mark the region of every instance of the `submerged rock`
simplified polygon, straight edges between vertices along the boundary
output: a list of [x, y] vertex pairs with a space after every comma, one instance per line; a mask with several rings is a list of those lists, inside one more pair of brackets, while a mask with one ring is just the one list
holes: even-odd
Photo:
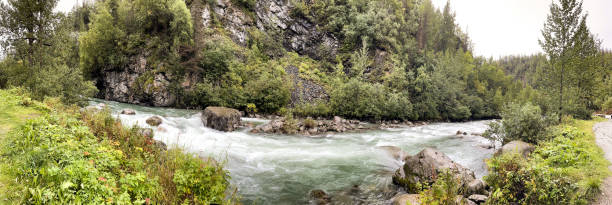
[[398, 160], [404, 160], [406, 156], [408, 156], [409, 155], [400, 148], [395, 146], [378, 146], [378, 148], [384, 150], [395, 159]]
[[528, 143], [521, 141], [512, 141], [508, 143], [502, 146], [503, 147], [494, 154], [497, 156], [502, 154], [511, 153], [518, 153], [525, 157], [526, 157], [532, 153], [535, 149], [536, 148], [532, 145]]
[[452, 161], [448, 156], [437, 150], [430, 148], [426, 148], [414, 156], [407, 157], [406, 162], [401, 168], [397, 170], [392, 179], [395, 184], [405, 188], [410, 193], [417, 193], [418, 189], [416, 184], [430, 185], [434, 183], [439, 175], [446, 170], [450, 171], [453, 175], [459, 179], [459, 186], [462, 187], [462, 190], [466, 190], [469, 183], [476, 179], [475, 178], [474, 172]]
[[233, 131], [240, 126], [241, 120], [241, 115], [239, 111], [235, 109], [228, 108], [222, 107], [207, 107], [203, 112], [201, 119], [204, 126], [214, 129], [222, 131], [229, 132]]
[[161, 124], [162, 123], [162, 119], [158, 116], [153, 116], [149, 118], [146, 121], [146, 123], [152, 126], [157, 126]]

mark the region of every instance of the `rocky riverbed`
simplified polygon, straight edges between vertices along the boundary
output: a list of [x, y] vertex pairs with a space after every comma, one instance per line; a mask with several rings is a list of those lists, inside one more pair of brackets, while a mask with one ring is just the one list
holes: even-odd
[[[311, 191], [321, 189], [333, 203], [360, 204], [389, 204], [399, 192], [397, 186], [392, 184], [392, 176], [404, 164], [405, 156], [413, 156], [427, 147], [435, 148], [456, 163], [473, 171], [476, 179], [481, 178], [486, 172], [484, 159], [493, 155], [493, 150], [484, 148], [488, 141], [471, 133], [482, 133], [486, 128], [487, 121], [480, 121], [461, 123], [433, 123], [425, 125], [404, 125], [392, 128], [356, 130], [341, 133], [331, 132], [315, 136], [291, 135], [276, 133], [250, 133], [253, 128], [243, 127], [231, 132], [218, 131], [203, 126], [201, 111], [145, 107], [106, 101], [95, 100], [92, 104], [105, 103], [109, 109], [127, 125], [137, 125], [154, 130], [154, 138], [166, 144], [168, 148], [178, 147], [203, 157], [212, 157], [224, 163], [232, 178], [231, 183], [236, 186], [244, 204], [304, 204], [311, 201]], [[242, 123], [254, 127], [266, 124], [274, 120], [257, 118], [241, 118]], [[145, 120], [156, 115], [162, 120], [158, 126], [148, 125]], [[135, 113], [120, 114], [123, 109], [132, 109]], [[335, 121], [332, 119], [323, 119], [318, 121]], [[458, 130], [462, 131], [461, 136], [456, 135]], [[352, 123], [346, 119], [347, 124]]]

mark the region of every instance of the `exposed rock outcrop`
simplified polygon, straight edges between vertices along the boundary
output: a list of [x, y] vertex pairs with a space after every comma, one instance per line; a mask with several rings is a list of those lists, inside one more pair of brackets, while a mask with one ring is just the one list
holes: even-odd
[[256, 133], [265, 133], [288, 134], [297, 134], [306, 136], [310, 136], [324, 134], [330, 132], [343, 132], [361, 130], [371, 129], [376, 127], [370, 124], [364, 123], [357, 120], [347, 120], [336, 116], [333, 120], [313, 120], [307, 124], [307, 120], [303, 119], [297, 120], [295, 127], [286, 126], [286, 119], [284, 118], [275, 119], [270, 122], [266, 124], [260, 125], [251, 130], [251, 132]]
[[238, 110], [229, 108], [221, 107], [207, 107], [203, 112], [201, 118], [204, 126], [212, 128], [218, 130], [228, 132], [234, 131], [236, 129], [241, 125], [241, 114]]
[[[247, 12], [239, 5], [234, 5], [231, 0], [216, 0], [213, 4], [199, 5], [195, 12], [192, 7], [192, 14], [196, 27], [210, 27], [213, 19], [219, 20], [233, 41], [241, 45], [246, 45], [249, 39], [249, 29], [255, 28], [267, 34], [275, 33], [279, 33], [283, 46], [288, 50], [317, 59], [327, 58], [334, 59], [338, 46], [338, 42], [337, 38], [330, 34], [319, 30], [316, 25], [312, 23], [307, 19], [299, 16], [291, 15], [291, 12], [294, 7], [290, 1], [280, 0], [265, 0], [257, 1], [253, 10]], [[247, 14], [252, 11], [254, 15]]]
[[450, 171], [454, 176], [458, 178], [460, 187], [464, 191], [466, 191], [469, 183], [475, 180], [475, 175], [472, 171], [452, 161], [448, 156], [437, 150], [430, 148], [426, 148], [414, 156], [407, 157], [404, 166], [397, 170], [393, 177], [393, 181], [395, 184], [405, 188], [410, 193], [417, 193], [418, 189], [417, 184], [429, 185], [433, 184], [439, 175], [446, 170]]
[[293, 86], [294, 88], [291, 93], [291, 105], [293, 106], [297, 105], [301, 103], [310, 103], [315, 102], [318, 100], [325, 101], [329, 100], [329, 96], [325, 90], [322, 86], [317, 84], [310, 80], [305, 79], [299, 76], [299, 69], [295, 66], [289, 66], [285, 68], [285, 71], [290, 77], [293, 82]]
[[502, 146], [502, 148], [495, 153], [495, 155], [499, 155], [507, 153], [516, 153], [520, 154], [525, 157], [526, 157], [530, 154], [535, 150], [534, 146], [528, 143], [521, 141], [512, 141]]
[[102, 79], [98, 79], [98, 87], [100, 90], [99, 97], [106, 99], [120, 102], [144, 105], [149, 105], [159, 107], [166, 107], [174, 105], [176, 101], [176, 96], [170, 91], [169, 87], [172, 75], [162, 72], [154, 72], [152, 68], [147, 63], [147, 53], [142, 54], [131, 58], [128, 66], [121, 70], [104, 70]]

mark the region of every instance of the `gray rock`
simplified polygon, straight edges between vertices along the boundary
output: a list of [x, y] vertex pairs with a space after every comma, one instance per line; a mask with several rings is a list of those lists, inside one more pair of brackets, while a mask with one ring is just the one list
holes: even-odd
[[139, 130], [139, 134], [140, 134], [145, 137], [153, 137], [153, 129], [149, 128], [142, 128]]
[[146, 123], [152, 126], [157, 126], [161, 124], [162, 123], [162, 119], [158, 116], [153, 116], [149, 118], [146, 121]]
[[156, 148], [160, 149], [161, 150], [165, 151], [167, 150], [167, 146], [164, 142], [156, 140], [155, 140], [154, 144]]
[[512, 141], [508, 143], [502, 146], [503, 147], [494, 154], [497, 156], [502, 154], [511, 153], [518, 153], [525, 157], [526, 157], [532, 153], [535, 149], [536, 148], [532, 145], [528, 143], [521, 141]]
[[290, 78], [293, 82], [293, 88], [291, 91], [291, 98], [290, 105], [295, 106], [304, 103], [311, 103], [319, 101], [325, 101], [329, 100], [329, 96], [325, 90], [324, 87], [310, 80], [305, 79], [300, 77], [298, 68], [295, 66], [289, 66], [285, 68], [285, 72], [290, 76]]
[[135, 115], [136, 113], [134, 110], [130, 109], [125, 109], [121, 111], [121, 114], [128, 115]]
[[475, 202], [477, 204], [481, 204], [487, 201], [488, 199], [488, 197], [484, 195], [483, 195], [473, 194], [475, 195], [471, 195], [467, 198], [471, 201]]
[[465, 205], [477, 205], [476, 203], [472, 201], [467, 199], [460, 195], [457, 195], [456, 198], [456, 204]]
[[404, 194], [397, 196], [392, 199], [392, 204], [395, 205], [404, 205], [408, 204], [415, 205], [419, 205], [421, 204], [420, 195], [418, 194]]
[[241, 125], [241, 118], [239, 110], [229, 108], [221, 107], [207, 107], [203, 112], [201, 118], [204, 126], [212, 128], [218, 130], [228, 132], [233, 131]]
[[468, 183], [467, 188], [467, 194], [483, 194], [485, 190], [485, 185], [483, 181], [479, 179], [476, 179]]
[[414, 156], [406, 157], [406, 163], [399, 169], [398, 169], [392, 178], [394, 183], [395, 184], [405, 188], [411, 193], [415, 193], [418, 191], [416, 187], [417, 183], [428, 185], [433, 184], [439, 175], [443, 172], [448, 170], [458, 178], [461, 189], [465, 191], [469, 182], [475, 180], [474, 172], [452, 161], [448, 156], [437, 150], [430, 148], [426, 148]]
[[311, 200], [311, 204], [322, 205], [331, 203], [331, 198], [325, 191], [318, 189], [314, 189], [316, 190], [311, 190], [309, 195]]

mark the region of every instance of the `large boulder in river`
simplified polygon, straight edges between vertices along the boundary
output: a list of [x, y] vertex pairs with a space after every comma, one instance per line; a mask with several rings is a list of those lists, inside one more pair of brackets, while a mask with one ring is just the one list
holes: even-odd
[[214, 129], [227, 132], [233, 131], [240, 126], [241, 120], [241, 114], [238, 110], [229, 108], [221, 107], [208, 107], [203, 111], [201, 119], [204, 126]]
[[149, 118], [146, 121], [146, 123], [152, 126], [157, 126], [161, 124], [162, 123], [162, 119], [158, 116], [153, 116]]
[[475, 175], [472, 171], [452, 161], [448, 156], [437, 150], [430, 148], [426, 148], [414, 156], [407, 157], [404, 166], [397, 170], [392, 179], [395, 184], [405, 188], [410, 193], [417, 193], [419, 189], [417, 185], [419, 184], [424, 185], [429, 185], [433, 184], [441, 173], [448, 171], [454, 175], [459, 181], [462, 192], [466, 192], [469, 183], [475, 180]]
[[121, 114], [128, 115], [135, 115], [136, 113], [134, 110], [130, 109], [125, 109], [121, 111]]
[[530, 154], [535, 150], [534, 146], [528, 143], [521, 141], [511, 141], [503, 146], [500, 150], [497, 151], [495, 155], [499, 155], [509, 153], [516, 153], [520, 154], [525, 157], [526, 157]]

